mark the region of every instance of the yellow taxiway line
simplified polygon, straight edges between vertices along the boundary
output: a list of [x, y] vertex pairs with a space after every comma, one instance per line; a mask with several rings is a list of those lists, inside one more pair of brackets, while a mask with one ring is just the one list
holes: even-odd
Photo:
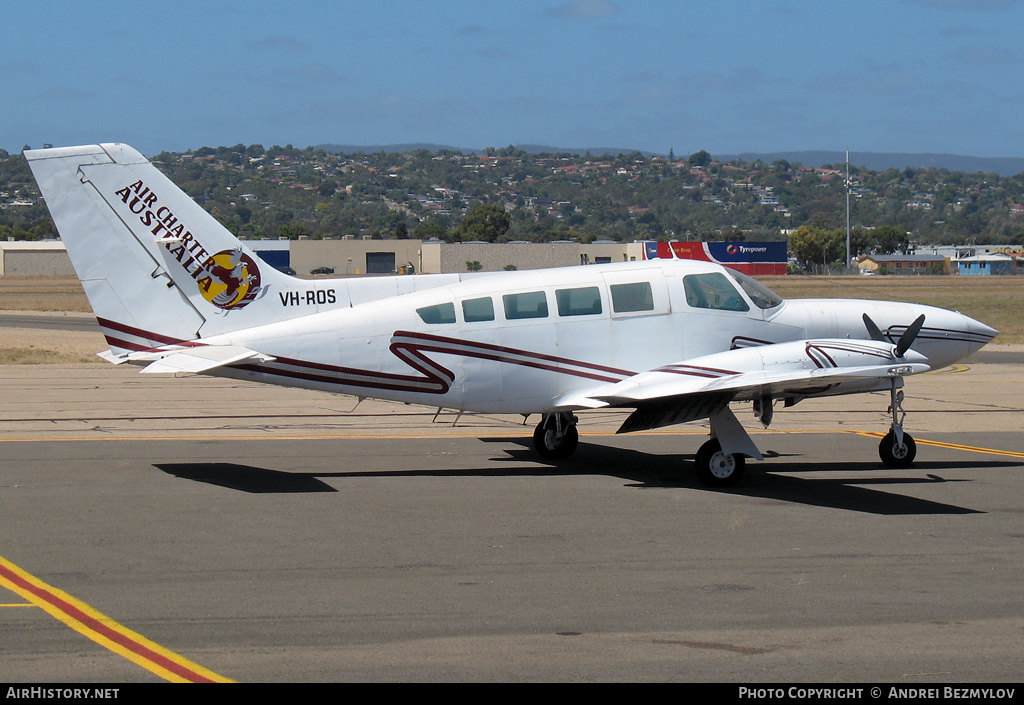
[[207, 683], [214, 682], [233, 682], [139, 635], [66, 593], [44, 582], [0, 556], [0, 585], [21, 596], [84, 636], [159, 676], [171, 682]]
[[[914, 438], [915, 442], [919, 445], [927, 445], [950, 449], [996, 455], [1017, 458], [1024, 458], [1024, 453], [957, 444]], [[886, 434], [876, 432], [858, 431], [842, 431], [845, 433], [850, 433], [875, 438], [883, 438]]]

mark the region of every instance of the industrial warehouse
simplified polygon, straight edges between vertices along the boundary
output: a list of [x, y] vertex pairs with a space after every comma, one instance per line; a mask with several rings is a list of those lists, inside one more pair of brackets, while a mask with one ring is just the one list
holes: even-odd
[[[248, 240], [244, 243], [270, 265], [298, 276], [349, 276], [430, 273], [492, 272], [633, 261], [661, 258], [694, 259], [722, 264], [752, 276], [785, 276], [789, 262], [785, 241], [753, 242], [670, 242], [638, 241], [627, 243], [600, 240], [589, 243], [558, 241], [547, 243], [518, 242], [498, 243], [474, 242], [450, 243], [439, 240], [382, 240], [348, 237], [337, 239]], [[928, 247], [910, 254], [860, 256], [854, 264], [862, 274], [917, 275], [1010, 275], [1024, 272], [1024, 246]], [[0, 276], [64, 276], [75, 274], [61, 240], [0, 242]]]

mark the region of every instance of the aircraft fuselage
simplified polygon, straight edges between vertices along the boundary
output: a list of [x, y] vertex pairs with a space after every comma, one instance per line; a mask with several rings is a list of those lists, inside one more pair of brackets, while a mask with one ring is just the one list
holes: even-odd
[[[916, 349], [939, 367], [958, 360], [991, 339], [981, 325], [960, 314], [917, 304], [848, 300], [792, 300], [762, 307], [715, 264], [664, 260], [658, 261], [494, 274], [204, 339], [203, 343], [248, 346], [276, 359], [272, 362], [217, 369], [215, 374], [405, 402], [492, 413], [533, 413], [550, 411], [570, 394], [620, 381], [641, 372], [679, 361], [740, 348], [813, 338], [864, 338], [862, 315], [866, 313], [895, 339], [915, 316], [926, 312], [929, 321]], [[688, 278], [712, 278], [717, 298], [695, 300]], [[263, 300], [274, 305], [274, 291]]]

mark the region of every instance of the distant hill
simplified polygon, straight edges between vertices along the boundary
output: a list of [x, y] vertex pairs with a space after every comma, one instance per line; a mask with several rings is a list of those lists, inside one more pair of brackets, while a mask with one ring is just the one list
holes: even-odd
[[[991, 158], [944, 154], [930, 154], [856, 152], [850, 151], [850, 161], [852, 165], [865, 167], [875, 171], [883, 171], [890, 168], [903, 169], [908, 168], [945, 168], [951, 171], [996, 173], [1002, 176], [1014, 176], [1024, 171], [1024, 158]], [[769, 153], [743, 153], [731, 155], [713, 155], [715, 159], [722, 161], [739, 160], [749, 162], [760, 160], [769, 164], [778, 160], [797, 162], [804, 166], [817, 167], [827, 164], [845, 164], [846, 156], [844, 151], [794, 151]]]
[[315, 145], [314, 149], [322, 150], [334, 154], [367, 154], [399, 152], [410, 152], [425, 149], [431, 152], [438, 152], [443, 150], [467, 153], [475, 153], [480, 151], [445, 145], [426, 143], [414, 143], [379, 145], [350, 145], [327, 143]]
[[607, 155], [614, 156], [622, 154], [629, 154], [637, 152], [647, 157], [659, 156], [663, 157], [667, 155], [643, 150], [621, 148], [599, 147], [577, 148], [568, 148], [525, 144], [523, 145], [514, 145], [518, 148], [532, 154], [545, 153], [566, 153], [582, 155], [590, 154], [595, 157]]
[[[408, 152], [423, 149], [433, 152], [445, 150], [467, 154], [482, 154], [484, 150], [480, 149], [425, 143], [417, 143], [378, 145], [346, 145], [329, 143], [317, 145], [313, 148], [336, 154], [370, 154], [384, 152]], [[632, 149], [599, 147], [583, 148], [571, 148], [526, 144], [512, 145], [530, 154], [551, 153], [566, 153], [584, 155], [588, 153], [594, 156], [627, 154], [638, 152], [646, 157], [663, 156], [653, 152]], [[508, 145], [492, 145], [497, 149]]]
[[[950, 154], [851, 152], [850, 158], [851, 164], [877, 171], [883, 171], [890, 168], [944, 168], [951, 171], [996, 173], [1002, 176], [1013, 176], [1024, 172], [1024, 158], [998, 158], [976, 157]], [[759, 159], [769, 164], [780, 159], [810, 167], [818, 167], [828, 164], [844, 164], [846, 157], [844, 151], [788, 151], [784, 152], [761, 153], [715, 154], [712, 158], [725, 162], [737, 160], [752, 162]], [[445, 150], [467, 154], [481, 154], [485, 150], [427, 143], [409, 143], [411, 144], [362, 145], [322, 144], [315, 147], [336, 154], [364, 154], [413, 151], [424, 149], [433, 152]], [[646, 157], [666, 155], [643, 150], [604, 147], [572, 148], [527, 144], [513, 145], [531, 154], [550, 153], [590, 154], [594, 156], [629, 154], [637, 151]], [[680, 153], [675, 156], [684, 160], [688, 155]], [[494, 145], [499, 148], [507, 145]]]

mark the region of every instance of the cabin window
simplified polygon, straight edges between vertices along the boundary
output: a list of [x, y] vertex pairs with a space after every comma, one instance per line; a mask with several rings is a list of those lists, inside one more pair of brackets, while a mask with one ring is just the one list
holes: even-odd
[[616, 284], [610, 285], [613, 312], [618, 313], [650, 311], [654, 310], [654, 305], [652, 288], [650, 282], [640, 282], [636, 283]]
[[491, 297], [486, 297], [475, 299], [462, 301], [462, 306], [464, 319], [467, 323], [474, 322], [491, 321], [495, 320], [493, 303]]
[[558, 315], [563, 316], [597, 315], [602, 313], [602, 308], [599, 288], [595, 286], [582, 288], [558, 290], [555, 292]]
[[703, 274], [689, 275], [683, 278], [683, 283], [686, 300], [688, 305], [695, 308], [744, 312], [749, 310], [749, 306], [726, 275], [719, 272], [712, 272]]
[[417, 313], [424, 322], [428, 324], [448, 324], [456, 322], [454, 304], [449, 302], [417, 309]]
[[506, 320], [511, 320], [548, 317], [548, 308], [545, 292], [539, 292], [533, 292], [503, 295], [503, 301]]

